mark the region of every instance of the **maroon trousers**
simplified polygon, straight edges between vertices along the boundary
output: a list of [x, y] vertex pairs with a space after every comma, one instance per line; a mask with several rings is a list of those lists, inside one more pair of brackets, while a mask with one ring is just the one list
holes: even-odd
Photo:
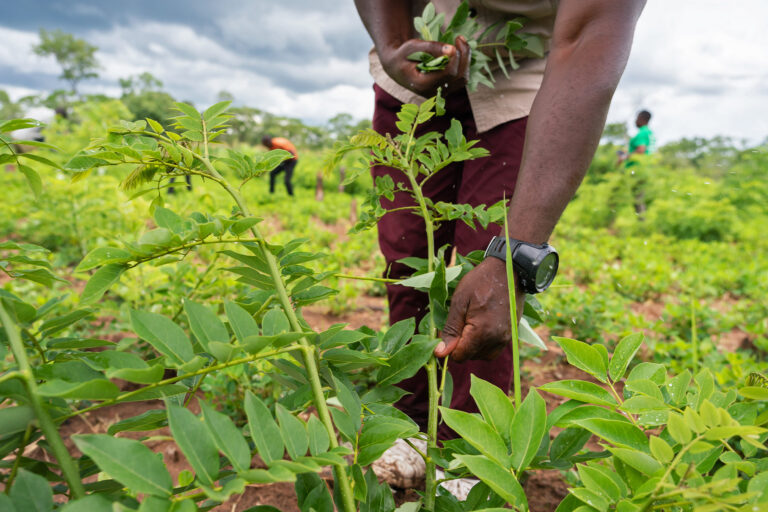
[[[432, 119], [418, 130], [418, 135], [431, 131], [443, 132], [448, 129], [452, 118], [460, 120], [466, 140], [480, 139], [479, 146], [489, 149], [490, 157], [452, 164], [427, 181], [424, 188], [425, 195], [435, 201], [470, 204], [474, 207], [481, 204], [490, 205], [513, 195], [522, 154], [527, 118], [510, 121], [480, 135], [477, 131], [466, 92], [457, 92], [446, 98], [446, 114]], [[400, 278], [412, 274], [412, 269], [396, 261], [409, 256], [427, 257], [427, 244], [423, 219], [408, 211], [399, 211], [385, 215], [378, 223], [379, 244], [387, 264], [386, 277]], [[477, 408], [469, 392], [471, 373], [491, 382], [506, 392], [510, 389], [513, 373], [511, 347], [507, 347], [494, 361], [449, 362], [448, 368], [453, 380], [451, 408], [477, 413]], [[465, 255], [472, 251], [485, 249], [492, 237], [502, 231], [498, 225], [491, 225], [485, 230], [478, 225], [476, 231], [460, 221], [442, 224], [435, 234], [435, 248], [448, 244], [460, 254]], [[417, 323], [426, 313], [428, 302], [427, 295], [412, 288], [395, 285], [387, 285], [391, 324], [406, 318], [416, 317]], [[403, 398], [395, 405], [426, 430], [428, 411], [428, 393], [426, 372], [422, 369], [417, 375], [400, 383], [400, 387], [411, 393]], [[372, 127], [379, 133], [396, 135], [398, 131], [395, 124], [402, 103], [375, 85], [375, 108]], [[382, 205], [387, 209], [415, 205], [414, 201], [407, 192], [396, 192], [394, 201], [382, 200]], [[373, 177], [390, 175], [396, 184], [401, 182], [407, 185], [407, 179], [400, 171], [382, 166], [372, 168]], [[443, 423], [438, 434], [441, 439], [450, 439], [456, 435]]]

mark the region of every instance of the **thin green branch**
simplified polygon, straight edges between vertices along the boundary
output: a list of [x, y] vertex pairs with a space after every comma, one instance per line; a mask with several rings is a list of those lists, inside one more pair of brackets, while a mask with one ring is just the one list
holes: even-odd
[[293, 345], [288, 346], [277, 350], [255, 354], [234, 360], [202, 368], [196, 371], [180, 375], [159, 381], [138, 389], [126, 392], [115, 397], [93, 405], [61, 417], [59, 421], [64, 421], [73, 417], [87, 413], [97, 409], [112, 405], [140, 394], [148, 390], [154, 389], [183, 380], [188, 378], [206, 374], [223, 369], [245, 363], [291, 351], [297, 348]]
[[33, 427], [31, 423], [27, 425], [17, 450], [17, 455], [14, 461], [12, 469], [5, 483], [5, 493], [10, 495], [10, 491], [16, 476], [21, 462], [23, 458], [23, 454], [30, 439]]
[[28, 360], [18, 327], [11, 319], [0, 301], [0, 319], [5, 327], [8, 340], [14, 357], [19, 367], [18, 371], [29, 395], [29, 400], [41, 429], [55, 457], [58, 461], [63, 476], [69, 486], [72, 497], [79, 499], [85, 495], [85, 491], [80, 479], [78, 466], [74, 462], [65, 446], [56, 426], [49, 414], [38, 391], [37, 383]]

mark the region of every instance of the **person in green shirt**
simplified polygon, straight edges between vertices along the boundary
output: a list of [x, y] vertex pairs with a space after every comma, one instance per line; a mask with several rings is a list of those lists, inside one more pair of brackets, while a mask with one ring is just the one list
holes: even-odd
[[651, 114], [648, 110], [643, 110], [638, 113], [635, 123], [638, 129], [638, 131], [636, 135], [629, 140], [629, 155], [636, 154], [649, 154], [653, 152], [655, 148], [655, 137], [648, 125], [651, 118]]
[[651, 118], [651, 114], [648, 110], [643, 110], [638, 113], [635, 121], [638, 131], [629, 141], [628, 152], [621, 152], [619, 159], [620, 163], [624, 163], [625, 168], [630, 172], [631, 179], [630, 186], [634, 200], [634, 207], [639, 219], [644, 220], [647, 205], [645, 199], [645, 188], [647, 180], [645, 169], [639, 160], [631, 157], [638, 155], [646, 155], [652, 153], [655, 149], [655, 137], [648, 125]]

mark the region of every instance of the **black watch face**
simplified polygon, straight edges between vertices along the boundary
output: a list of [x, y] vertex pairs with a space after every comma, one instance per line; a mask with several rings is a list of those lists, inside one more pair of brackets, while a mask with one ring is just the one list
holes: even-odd
[[535, 285], [538, 290], [545, 290], [551, 283], [553, 281], [556, 274], [558, 263], [558, 257], [556, 253], [553, 252], [546, 255], [537, 269], [535, 279]]

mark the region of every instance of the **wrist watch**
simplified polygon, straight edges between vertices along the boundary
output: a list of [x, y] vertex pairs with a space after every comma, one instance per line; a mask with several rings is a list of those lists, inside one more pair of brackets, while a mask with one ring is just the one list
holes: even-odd
[[[523, 290], [529, 294], [541, 293], [548, 288], [554, 279], [559, 265], [559, 257], [557, 251], [551, 246], [545, 243], [540, 245], [530, 243], [510, 238], [510, 250], [514, 268], [517, 273], [518, 280]], [[489, 244], [485, 252], [484, 258], [491, 256], [506, 261], [506, 237], [495, 236]]]

